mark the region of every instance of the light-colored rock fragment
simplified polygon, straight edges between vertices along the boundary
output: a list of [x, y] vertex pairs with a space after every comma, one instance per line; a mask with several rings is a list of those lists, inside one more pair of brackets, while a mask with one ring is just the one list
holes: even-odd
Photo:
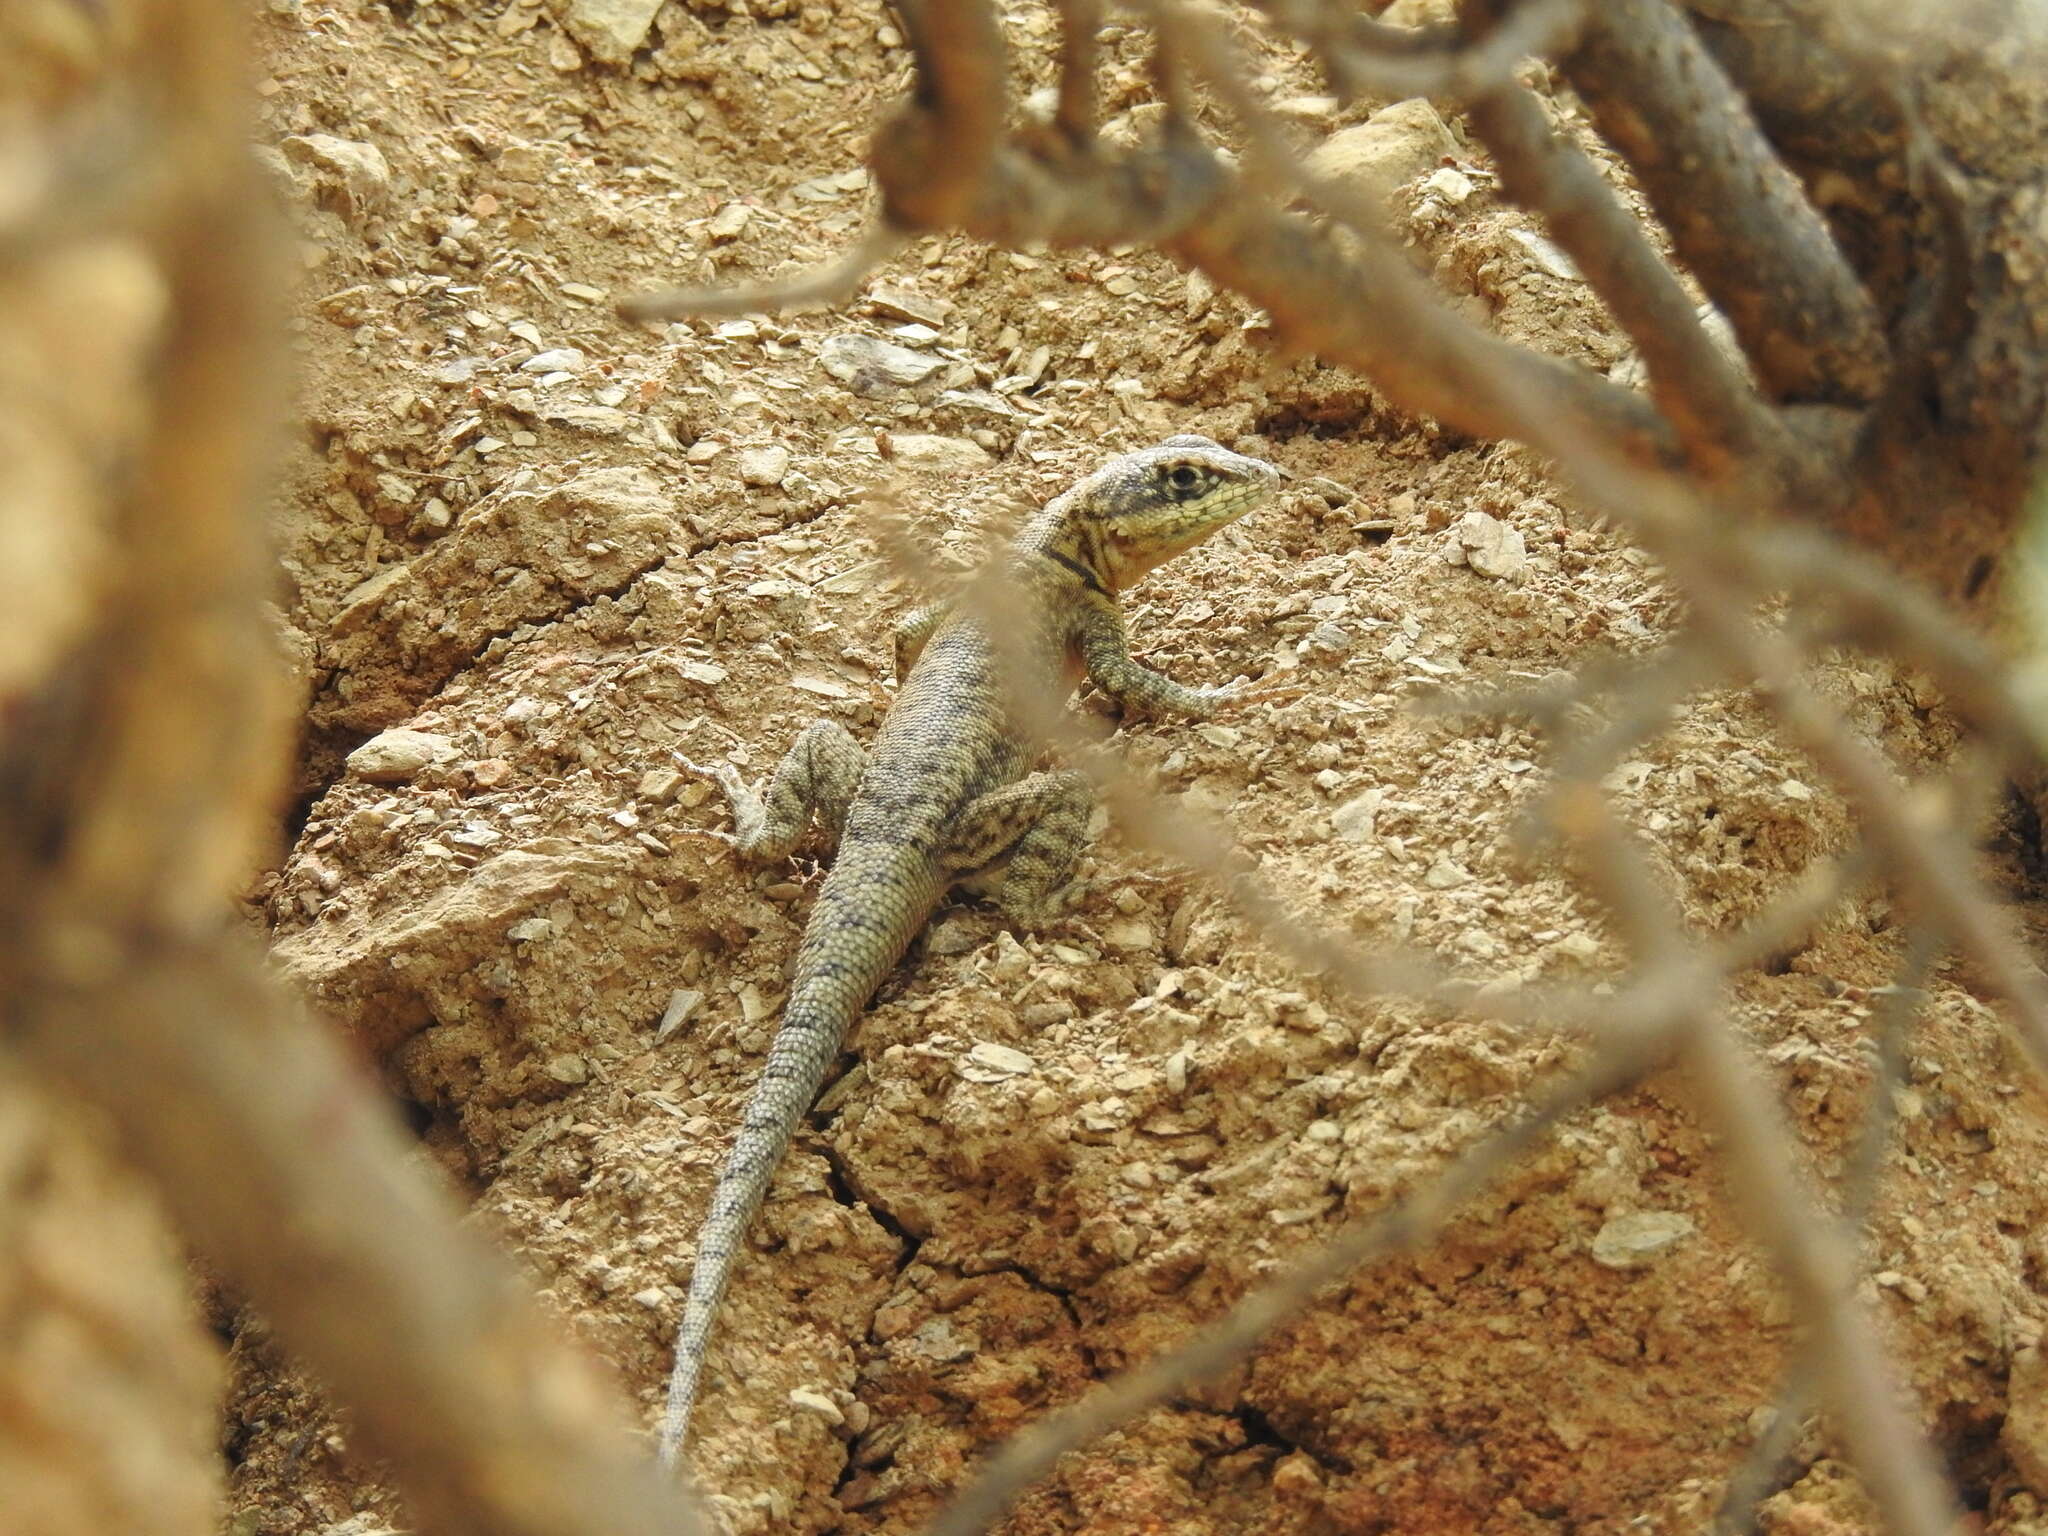
[[349, 755], [345, 764], [351, 773], [370, 782], [385, 783], [406, 781], [431, 764], [455, 756], [454, 743], [446, 736], [398, 727], [382, 733], [365, 742]]
[[737, 461], [743, 483], [754, 488], [772, 488], [780, 486], [790, 469], [792, 458], [789, 449], [777, 444], [746, 447], [738, 452]]
[[1423, 882], [1427, 888], [1438, 890], [1452, 889], [1469, 883], [1473, 877], [1469, 872], [1446, 856], [1439, 856], [1428, 868], [1423, 877]]
[[692, 1017], [703, 1001], [703, 991], [692, 989], [678, 989], [673, 991], [655, 1031], [655, 1039], [657, 1043], [667, 1040], [678, 1029]]
[[1348, 183], [1367, 195], [1384, 199], [1406, 183], [1428, 171], [1456, 147], [1436, 110], [1426, 101], [1418, 99], [1386, 107], [1361, 124], [1336, 132], [1309, 154], [1308, 166], [1315, 175]]
[[1370, 843], [1376, 835], [1376, 817], [1385, 795], [1383, 786], [1374, 786], [1336, 808], [1331, 815], [1332, 827], [1340, 838], [1355, 843]]
[[1423, 183], [1424, 189], [1448, 205], [1454, 206], [1462, 204], [1469, 199], [1474, 190], [1474, 185], [1470, 178], [1454, 167], [1446, 166], [1438, 169], [1426, 177]]
[[793, 1407], [817, 1417], [830, 1427], [837, 1428], [846, 1424], [845, 1415], [836, 1403], [827, 1395], [815, 1389], [799, 1387], [790, 1391], [787, 1399]]
[[874, 337], [855, 334], [829, 336], [820, 346], [820, 362], [828, 374], [861, 392], [900, 387], [911, 387], [923, 382], [945, 366], [944, 359]]
[[520, 371], [535, 374], [545, 374], [555, 372], [574, 372], [580, 370], [586, 361], [585, 354], [577, 348], [556, 348], [537, 353], [520, 364]]
[[874, 311], [889, 317], [923, 324], [935, 328], [941, 327], [951, 310], [951, 302], [941, 297], [925, 294], [905, 286], [880, 281], [870, 292], [868, 302]]
[[378, 146], [325, 134], [311, 134], [286, 138], [280, 146], [288, 162], [311, 169], [323, 201], [353, 221], [382, 208], [390, 197], [391, 169]]
[[550, 1078], [566, 1085], [579, 1085], [587, 1081], [590, 1075], [587, 1061], [583, 1056], [573, 1053], [565, 1053], [549, 1059], [544, 1070]]
[[976, 1042], [955, 1064], [956, 1073], [967, 1081], [987, 1084], [1030, 1074], [1036, 1070], [1036, 1064], [1030, 1056], [1020, 1050], [995, 1042]]
[[706, 233], [712, 243], [727, 243], [738, 239], [745, 231], [752, 219], [752, 209], [744, 203], [732, 201], [721, 206], [708, 223]]
[[1696, 1223], [1683, 1213], [1663, 1211], [1641, 1211], [1610, 1217], [1593, 1239], [1590, 1253], [1595, 1262], [1612, 1269], [1631, 1269], [1643, 1267], [1662, 1256], [1695, 1231]]
[[645, 42], [651, 24], [661, 8], [662, 0], [557, 0], [552, 8], [565, 30], [600, 62], [620, 66], [630, 62], [635, 51]]
[[964, 474], [980, 472], [995, 463], [994, 457], [973, 440], [931, 434], [893, 433], [889, 437], [890, 459], [901, 467], [924, 472], [942, 474]]
[[1453, 531], [1455, 546], [1463, 552], [1464, 562], [1480, 574], [1503, 580], [1513, 580], [1523, 576], [1527, 566], [1526, 542], [1519, 530], [1486, 513], [1475, 510], [1466, 513]]

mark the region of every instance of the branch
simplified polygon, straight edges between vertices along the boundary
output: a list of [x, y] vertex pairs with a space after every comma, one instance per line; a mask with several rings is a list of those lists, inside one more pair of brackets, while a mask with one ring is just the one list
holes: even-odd
[[1610, 0], [1589, 8], [1578, 47], [1560, 62], [1587, 103], [1602, 133], [1628, 160], [1673, 241], [1677, 253], [1732, 324], [1767, 393], [1780, 401], [1860, 404], [1876, 398], [1883, 385], [1888, 353], [1874, 305], [1797, 181], [1776, 156], [1743, 100], [1669, 0]]
[[1691, 298], [1649, 241], [1640, 223], [1613, 192], [1589, 158], [1563, 134], [1554, 133], [1533, 93], [1512, 83], [1474, 98], [1467, 107], [1470, 120], [1491, 151], [1507, 195], [1540, 216], [1637, 347], [1648, 370], [1652, 395], [1701, 472], [1715, 479], [1764, 451], [1780, 457], [1786, 450], [1784, 429], [1706, 332]]
[[1581, 24], [1586, 0], [1524, 0], [1484, 36], [1474, 40], [1395, 27], [1318, 0], [1252, 0], [1283, 31], [1297, 39], [1322, 63], [1339, 95], [1348, 100], [1363, 95], [1397, 101], [1417, 97], [1433, 97], [1463, 103], [1511, 83], [1516, 66], [1525, 58], [1550, 56], [1569, 46]]
[[619, 303], [617, 312], [628, 321], [674, 320], [679, 318], [768, 313], [806, 305], [839, 304], [854, 297], [869, 275], [903, 248], [908, 237], [890, 226], [882, 225], [870, 230], [853, 248], [832, 265], [792, 278], [756, 286], [683, 289], [629, 297]]
[[878, 133], [870, 159], [882, 197], [886, 222], [902, 231], [944, 230], [958, 223], [979, 193], [1002, 133], [1008, 105], [1002, 36], [987, 0], [899, 0], [896, 6], [918, 66], [913, 97]]

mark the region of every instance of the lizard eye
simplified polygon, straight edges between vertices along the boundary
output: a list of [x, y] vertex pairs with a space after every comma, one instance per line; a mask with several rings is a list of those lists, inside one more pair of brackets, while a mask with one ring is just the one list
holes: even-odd
[[1185, 492], [1195, 488], [1200, 478], [1198, 473], [1193, 467], [1186, 465], [1178, 465], [1168, 475], [1169, 482], [1175, 489]]

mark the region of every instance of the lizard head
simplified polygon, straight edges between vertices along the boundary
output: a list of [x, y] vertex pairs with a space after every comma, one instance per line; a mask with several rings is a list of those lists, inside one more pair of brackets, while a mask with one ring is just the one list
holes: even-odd
[[1082, 518], [1093, 524], [1105, 582], [1114, 592], [1126, 589], [1151, 569], [1188, 549], [1266, 500], [1278, 484], [1280, 470], [1265, 461], [1235, 453], [1200, 435], [1176, 435], [1155, 446], [1117, 458], [1076, 487], [1073, 505]]

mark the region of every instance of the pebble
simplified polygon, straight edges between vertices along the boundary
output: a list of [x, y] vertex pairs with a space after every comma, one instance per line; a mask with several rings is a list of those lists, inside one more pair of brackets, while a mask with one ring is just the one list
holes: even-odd
[[1527, 565], [1526, 543], [1519, 530], [1482, 511], [1468, 511], [1454, 528], [1453, 563], [1464, 563], [1480, 574], [1498, 579], [1513, 580], [1523, 576]]
[[979, 472], [996, 462], [993, 456], [973, 440], [928, 434], [890, 433], [888, 439], [888, 457], [899, 466], [914, 470], [943, 474], [965, 474]]
[[788, 1401], [794, 1407], [817, 1417], [834, 1429], [846, 1424], [845, 1414], [829, 1396], [815, 1389], [799, 1387], [790, 1391]]
[[751, 221], [753, 209], [741, 202], [731, 201], [722, 205], [707, 224], [707, 234], [712, 243], [726, 243], [738, 239], [745, 231]]
[[455, 753], [454, 743], [447, 736], [401, 728], [386, 731], [359, 746], [346, 759], [347, 769], [360, 778], [375, 783], [405, 782], [431, 764]]
[[572, 373], [581, 369], [585, 362], [585, 354], [577, 348], [559, 348], [539, 352], [519, 365], [521, 373], [546, 374], [560, 371]]
[[1441, 118], [1427, 101], [1417, 100], [1394, 105], [1374, 113], [1365, 123], [1333, 133], [1308, 156], [1309, 167], [1317, 176], [1358, 185], [1363, 190], [1382, 197], [1429, 169], [1454, 148]]
[[854, 388], [857, 393], [873, 393], [888, 387], [911, 387], [926, 381], [945, 366], [944, 359], [866, 335], [842, 334], [826, 338], [820, 347], [819, 360], [827, 373]]
[[287, 159], [328, 173], [327, 185], [336, 196], [345, 215], [356, 219], [381, 207], [389, 198], [391, 175], [389, 164], [375, 145], [322, 134], [287, 137], [280, 146]]
[[1625, 1214], [1608, 1219], [1593, 1240], [1590, 1253], [1595, 1262], [1612, 1269], [1623, 1270], [1643, 1267], [1695, 1232], [1696, 1224], [1690, 1217], [1678, 1212], [1644, 1211]]
[[1424, 179], [1423, 188], [1449, 205], [1459, 205], [1469, 199], [1474, 190], [1474, 184], [1464, 173], [1452, 167], [1441, 167]]
[[535, 917], [522, 920], [510, 926], [505, 933], [509, 942], [528, 943], [543, 941], [552, 938], [556, 931], [552, 921], [545, 917]]
[[871, 309], [884, 316], [937, 329], [942, 326], [952, 307], [949, 301], [939, 297], [927, 296], [905, 286], [879, 282], [870, 293], [868, 302]]
[[957, 1074], [970, 1082], [991, 1083], [1028, 1075], [1036, 1071], [1036, 1063], [1027, 1053], [999, 1043], [983, 1041], [973, 1045], [955, 1065]]
[[545, 1069], [548, 1077], [567, 1085], [580, 1085], [589, 1079], [588, 1063], [580, 1054], [566, 1053], [552, 1058], [548, 1062]]
[[1539, 267], [1552, 276], [1564, 281], [1578, 282], [1583, 280], [1573, 260], [1559, 247], [1542, 235], [1532, 230], [1516, 229], [1510, 231], [1511, 238], [1524, 247]]
[[755, 488], [771, 488], [780, 486], [790, 470], [792, 458], [790, 451], [780, 445], [773, 444], [740, 449], [737, 457], [742, 483]]
[[614, 65], [627, 65], [644, 42], [663, 0], [570, 0], [560, 9], [561, 21], [568, 32], [600, 61]]
[[1374, 786], [1336, 808], [1331, 815], [1332, 828], [1341, 839], [1356, 843], [1371, 843], [1376, 836], [1376, 817], [1385, 796], [1384, 787]]
[[1469, 883], [1472, 879], [1471, 873], [1446, 856], [1439, 856], [1429, 867], [1423, 877], [1423, 884], [1431, 889], [1440, 890], [1452, 889]]

